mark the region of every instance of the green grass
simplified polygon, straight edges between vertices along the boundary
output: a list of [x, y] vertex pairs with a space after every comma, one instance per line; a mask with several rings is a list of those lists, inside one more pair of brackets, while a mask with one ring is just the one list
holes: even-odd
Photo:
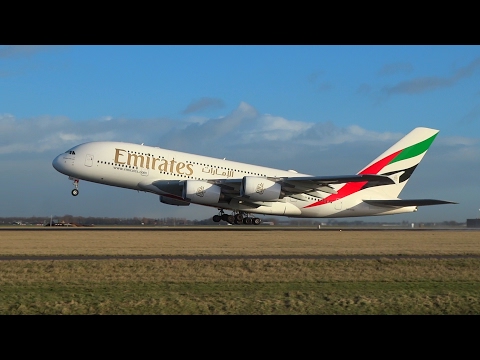
[[224, 282], [216, 283], [140, 283], [124, 283], [67, 285], [47, 284], [36, 284], [20, 287], [11, 285], [2, 287], [0, 298], [0, 313], [5, 314], [300, 314], [480, 314], [480, 297], [479, 283], [398, 282], [394, 283], [364, 282], [354, 283], [239, 283], [233, 284]]
[[178, 260], [12, 261], [0, 262], [0, 314], [266, 314], [430, 314], [480, 314], [480, 259], [435, 260], [431, 259], [403, 260], [383, 259], [376, 260]]

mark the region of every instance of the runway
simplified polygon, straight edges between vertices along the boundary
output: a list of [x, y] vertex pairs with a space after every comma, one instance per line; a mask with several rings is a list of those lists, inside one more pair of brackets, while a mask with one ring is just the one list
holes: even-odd
[[223, 231], [227, 232], [272, 231], [279, 231], [283, 232], [292, 231], [296, 232], [301, 231], [309, 231], [316, 230], [324, 232], [326, 231], [406, 231], [418, 232], [427, 231], [480, 231], [480, 228], [452, 227], [418, 227], [414, 228], [402, 226], [374, 226], [370, 227], [366, 226], [321, 226], [320, 228], [313, 226], [278, 226], [262, 225], [258, 226], [238, 225], [227, 226], [223, 225], [201, 226], [78, 226], [55, 226], [51, 227], [39, 226], [4, 226], [0, 227], [0, 231], [56, 231], [54, 232], [63, 231], [135, 231], [177, 231], [181, 232], [198, 231]]
[[0, 256], [0, 261], [62, 261], [83, 260], [87, 261], [94, 260], [187, 260], [191, 261], [218, 260], [293, 260], [297, 259], [306, 260], [383, 260], [388, 259], [392, 260], [409, 259], [435, 259], [439, 260], [452, 259], [470, 259], [468, 258], [480, 259], [480, 254], [469, 254], [467, 255], [203, 255], [137, 255], [129, 256], [131, 255], [86, 256]]

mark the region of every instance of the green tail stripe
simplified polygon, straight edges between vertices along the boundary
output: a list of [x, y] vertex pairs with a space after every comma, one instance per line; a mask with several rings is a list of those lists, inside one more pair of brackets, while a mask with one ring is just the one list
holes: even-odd
[[423, 141], [411, 146], [404, 149], [390, 162], [390, 164], [395, 162], [414, 157], [423, 153], [428, 149], [434, 140], [438, 133]]

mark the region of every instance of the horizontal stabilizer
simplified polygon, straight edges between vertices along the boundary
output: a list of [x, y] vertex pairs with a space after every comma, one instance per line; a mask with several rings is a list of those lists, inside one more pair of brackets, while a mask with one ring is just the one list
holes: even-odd
[[394, 199], [392, 200], [362, 200], [366, 203], [371, 205], [380, 206], [404, 207], [411, 206], [424, 206], [431, 205], [452, 204], [458, 204], [455, 202], [441, 200], [429, 199], [408, 199], [404, 200], [400, 199]]
[[[287, 186], [290, 183], [301, 182], [307, 184], [315, 184], [319, 186], [330, 184], [341, 184], [351, 182], [377, 182], [380, 184], [394, 184], [395, 182], [389, 177], [384, 175], [368, 174], [359, 174], [355, 175], [326, 176], [314, 176], [292, 177], [281, 178]], [[271, 178], [273, 180], [279, 180], [276, 178]], [[294, 184], [290, 185], [290, 186], [294, 187]]]

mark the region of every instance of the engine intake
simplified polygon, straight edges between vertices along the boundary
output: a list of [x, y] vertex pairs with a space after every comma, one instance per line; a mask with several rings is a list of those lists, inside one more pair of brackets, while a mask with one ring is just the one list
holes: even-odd
[[253, 201], [272, 201], [277, 200], [283, 197], [281, 191], [281, 185], [273, 181], [263, 178], [246, 176], [243, 177], [240, 191], [241, 196]]

